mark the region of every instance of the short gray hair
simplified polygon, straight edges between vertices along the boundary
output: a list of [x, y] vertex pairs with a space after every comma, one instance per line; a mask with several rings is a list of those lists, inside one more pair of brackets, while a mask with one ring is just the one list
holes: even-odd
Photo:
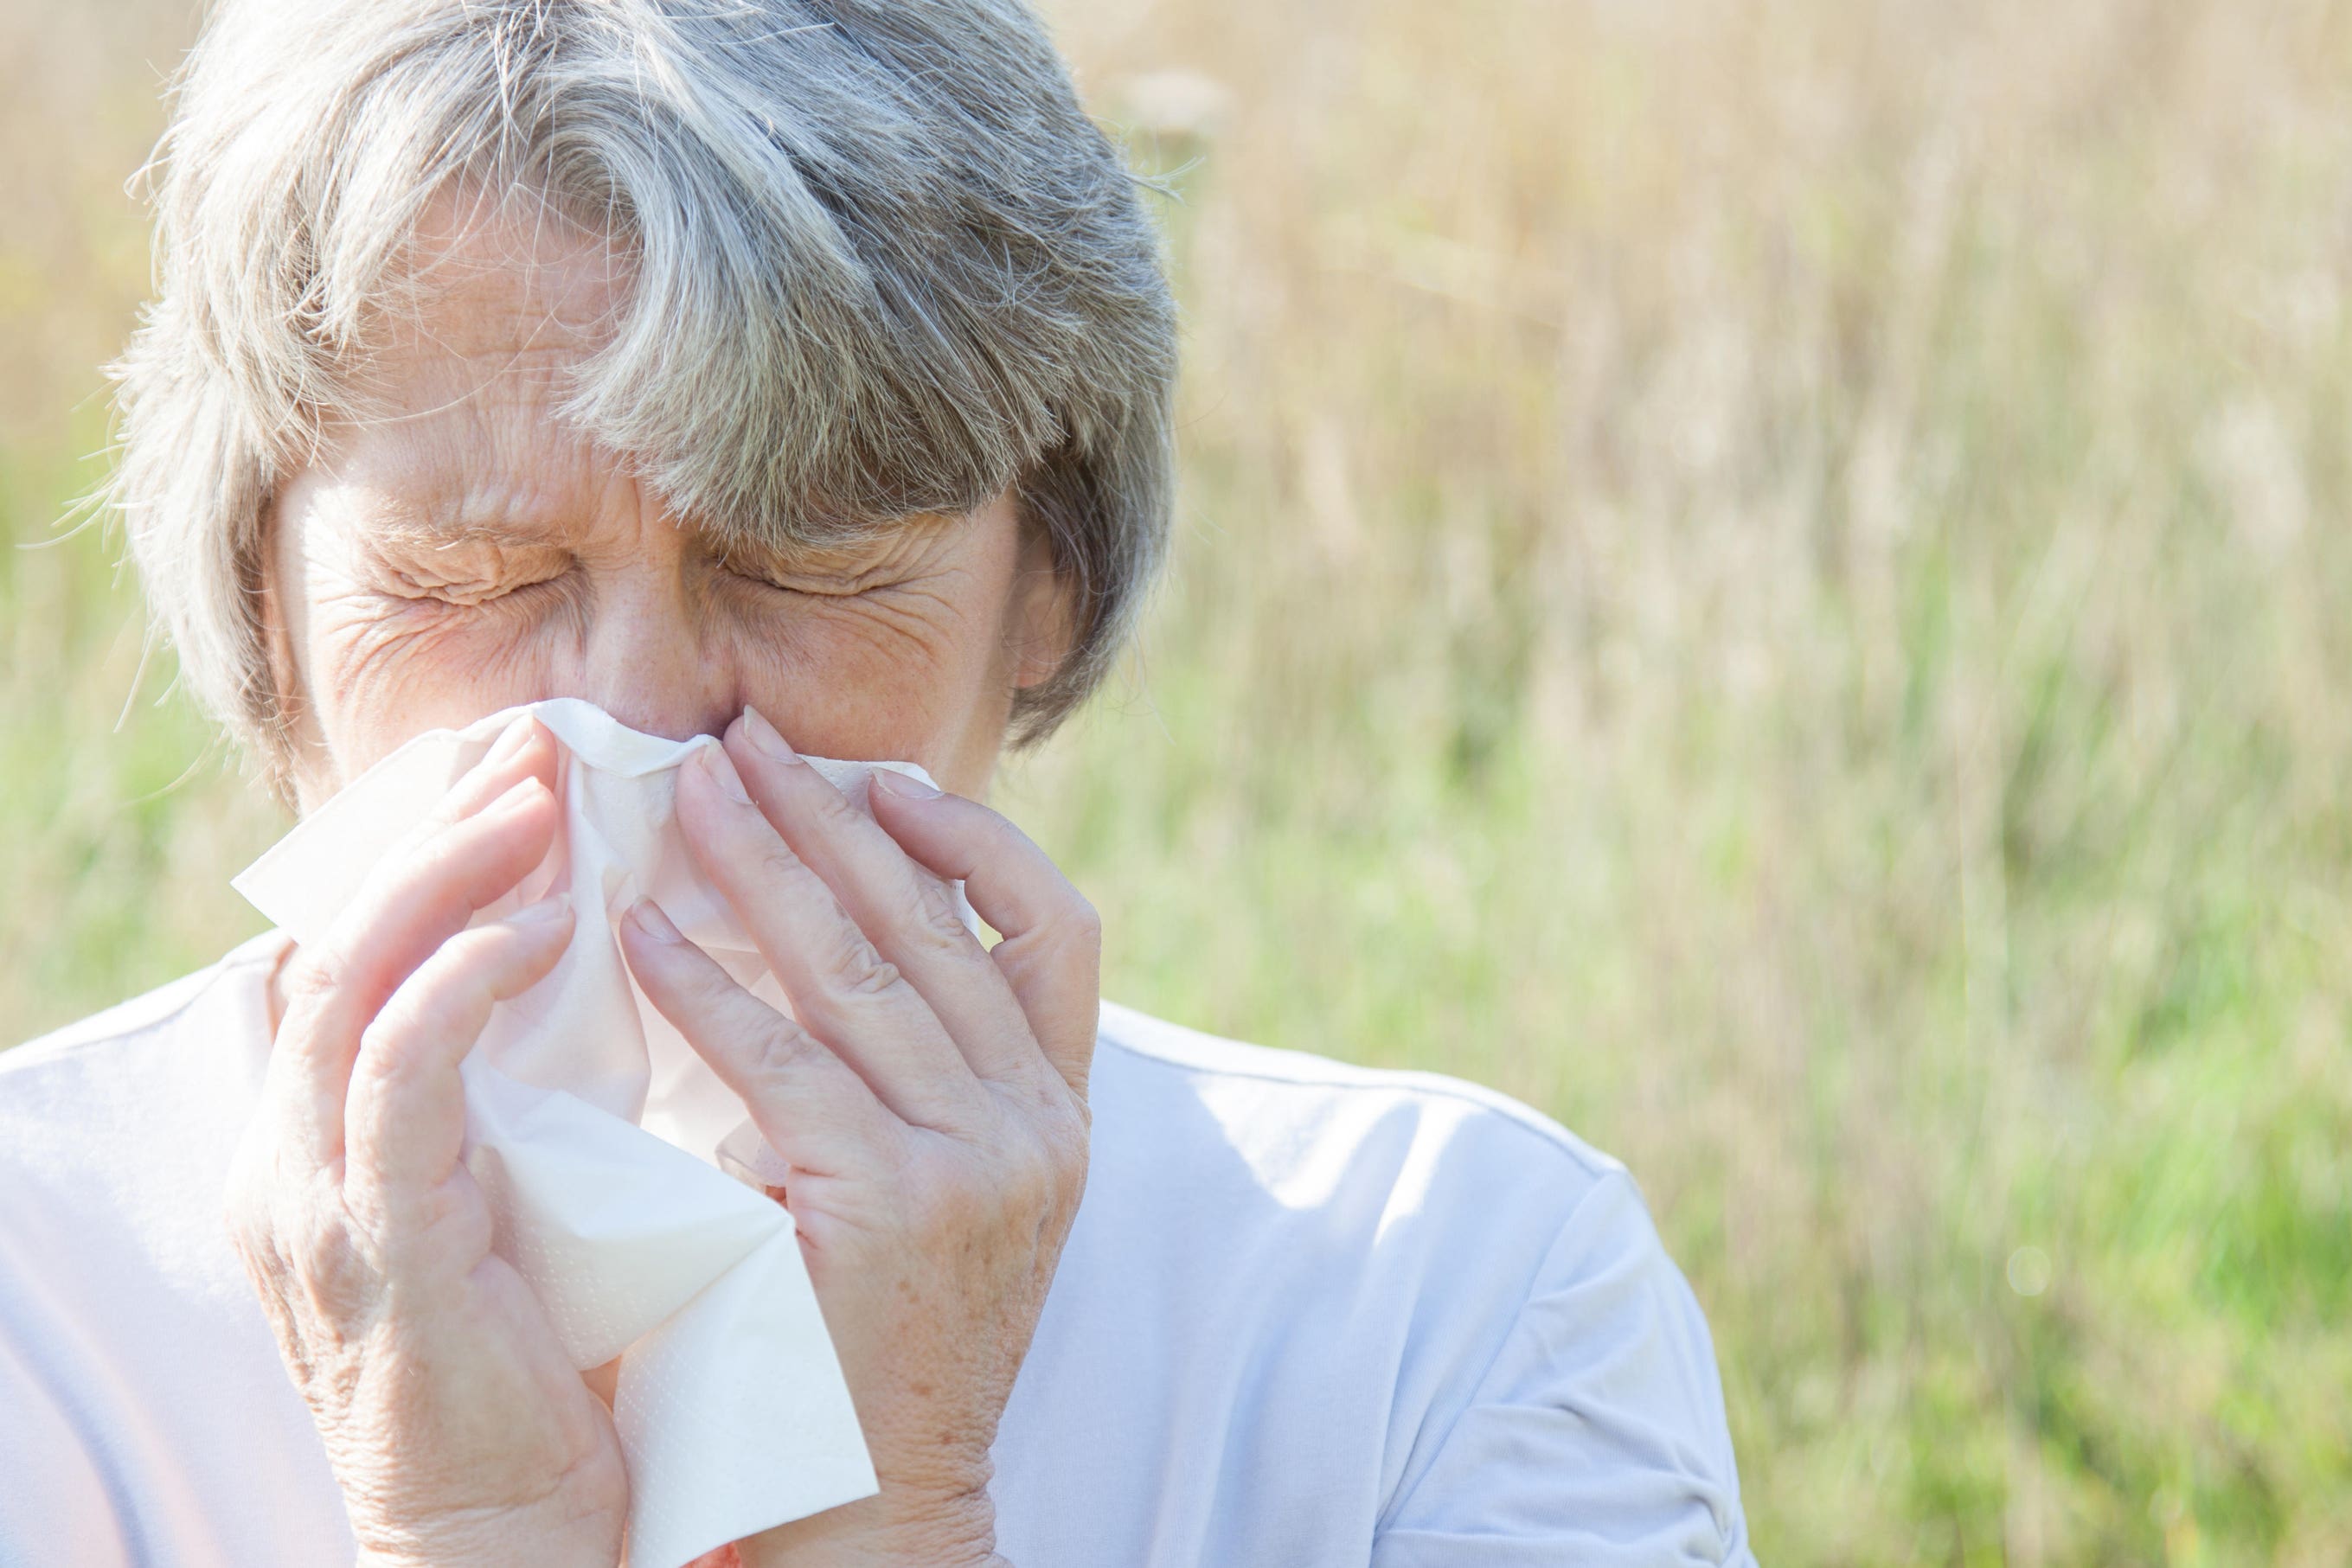
[[831, 542], [919, 512], [966, 512], [1009, 487], [1078, 593], [1077, 639], [1059, 671], [1015, 697], [1014, 744], [1048, 734], [1106, 674], [1164, 553], [1171, 502], [1174, 319], [1155, 233], [1118, 154], [1086, 114], [1042, 26], [1019, 0], [221, 0], [183, 70], [155, 165], [157, 294], [117, 367], [121, 448], [110, 489], [150, 601], [198, 702], [260, 755], [282, 789], [288, 737], [258, 611], [266, 510], [277, 482], [313, 453], [326, 417], [344, 410], [365, 323], [396, 296], [401, 253], [430, 201], [461, 183], [528, 196], [614, 241], [633, 278], [609, 341], [584, 365], [563, 412], [635, 465], [672, 507], [730, 538], [782, 546]]

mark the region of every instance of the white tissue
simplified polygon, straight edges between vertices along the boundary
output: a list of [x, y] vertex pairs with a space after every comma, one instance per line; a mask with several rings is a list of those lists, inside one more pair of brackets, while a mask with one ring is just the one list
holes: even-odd
[[[632, 1484], [627, 1557], [631, 1568], [675, 1568], [723, 1543], [877, 1491], [876, 1477], [786, 1210], [757, 1187], [783, 1184], [787, 1167], [760, 1136], [739, 1100], [635, 988], [612, 926], [639, 896], [651, 895], [684, 932], [772, 1006], [789, 1010], [780, 988], [716, 891], [698, 873], [673, 819], [674, 770], [715, 738], [672, 741], [630, 730], [589, 703], [559, 698], [415, 737], [360, 776], [233, 881], [237, 890], [300, 943], [321, 936], [380, 859], [521, 714], [533, 713], [559, 739], [562, 825], [547, 862], [477, 921], [495, 920], [553, 893], [570, 893], [578, 922], [567, 950], [547, 978], [499, 1008], [463, 1068], [468, 1113], [465, 1160], [492, 1203], [498, 1249], [538, 1291], [574, 1364], [584, 1370], [621, 1358], [614, 1416]], [[853, 763], [808, 758], [862, 810], [877, 766], [929, 779], [913, 763]]]

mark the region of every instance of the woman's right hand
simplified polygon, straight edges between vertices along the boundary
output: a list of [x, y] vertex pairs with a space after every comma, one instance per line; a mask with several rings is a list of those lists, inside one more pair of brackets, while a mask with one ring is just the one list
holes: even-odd
[[625, 1471], [608, 1409], [567, 1361], [540, 1302], [514, 1269], [491, 1253], [492, 1218], [461, 1157], [465, 1117], [459, 1066], [499, 1000], [543, 977], [563, 951], [573, 925], [568, 907], [554, 899], [499, 923], [467, 929], [476, 913], [512, 889], [545, 857], [556, 828], [553, 739], [541, 725], [523, 719], [454, 788], [437, 814], [383, 860], [328, 935], [292, 956], [261, 1106], [246, 1133], [229, 1180], [230, 1227], [292, 1377], [316, 1418], [366, 1565], [615, 1564], [627, 1511]]

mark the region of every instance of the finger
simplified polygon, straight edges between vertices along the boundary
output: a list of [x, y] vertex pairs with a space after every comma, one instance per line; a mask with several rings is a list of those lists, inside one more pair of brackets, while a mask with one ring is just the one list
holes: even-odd
[[727, 734], [726, 746], [754, 800], [793, 852], [824, 882], [845, 911], [925, 999], [977, 1074], [984, 1078], [1013, 1078], [1045, 1068], [1019, 1003], [983, 946], [961, 918], [948, 885], [911, 861], [898, 843], [795, 753], [763, 716], [749, 707]]
[[453, 823], [407, 853], [381, 862], [354, 902], [318, 942], [306, 946], [289, 970], [289, 1003], [269, 1071], [282, 1077], [279, 1104], [289, 1134], [320, 1166], [342, 1153], [344, 1104], [361, 1034], [394, 990], [445, 941], [469, 924], [475, 914], [501, 896], [545, 859], [556, 828], [555, 802], [545, 783], [535, 776], [517, 783], [488, 807]]
[[[552, 734], [533, 717], [526, 716], [508, 727], [481, 758], [456, 782], [430, 813], [398, 840], [382, 857], [375, 875], [423, 851], [436, 837], [501, 800], [526, 779], [536, 779], [554, 791], [559, 757]], [[369, 1010], [382, 1002], [380, 995], [369, 1004]]]
[[699, 865], [725, 896], [779, 981], [802, 1025], [859, 1071], [882, 1101], [905, 1120], [937, 1128], [972, 1132], [988, 1103], [986, 1092], [926, 1001], [843, 909], [823, 880], [793, 851], [752, 802], [723, 747], [711, 745], [678, 771], [676, 814]]
[[497, 1002], [512, 998], [546, 977], [562, 958], [576, 925], [569, 897], [559, 894], [509, 917], [451, 936], [403, 982], [365, 1030], [353, 1070], [346, 1112], [348, 1146], [344, 1190], [354, 1209], [399, 1223], [414, 1212], [418, 1197], [448, 1177], [460, 1157], [466, 1124], [459, 1063], [476, 1044]]
[[893, 1158], [906, 1128], [855, 1070], [792, 1019], [753, 997], [707, 954], [686, 939], [651, 900], [640, 900], [619, 925], [623, 951], [643, 993], [746, 1104], [767, 1143], [794, 1167], [821, 1175], [838, 1175]]
[[525, 778], [539, 777], [553, 789], [557, 781], [558, 753], [552, 735], [533, 717], [527, 716], [506, 726], [484, 754], [460, 774], [433, 808], [394, 841], [382, 858], [388, 860], [413, 851], [452, 824], [484, 809]]
[[556, 784], [557, 748], [552, 734], [533, 716], [526, 716], [505, 727], [486, 755], [454, 784], [439, 807], [426, 821], [427, 832], [479, 811], [525, 778], [539, 777], [553, 789]]
[[1032, 840], [1010, 821], [986, 807], [957, 795], [930, 791], [905, 775], [877, 771], [873, 794], [876, 821], [918, 862], [942, 877], [961, 881], [977, 913], [1003, 936], [989, 954], [1020, 1003], [1046, 1059], [1079, 1095], [1084, 1095], [1099, 1015], [1101, 925], [1095, 909]]

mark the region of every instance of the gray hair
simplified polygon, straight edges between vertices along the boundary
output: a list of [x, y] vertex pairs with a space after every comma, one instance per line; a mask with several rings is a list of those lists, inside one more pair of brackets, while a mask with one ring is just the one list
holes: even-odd
[[258, 612], [266, 511], [275, 485], [315, 452], [327, 417], [346, 411], [368, 321], [397, 297], [403, 247], [436, 194], [461, 184], [522, 195], [613, 239], [632, 279], [609, 340], [581, 369], [562, 412], [633, 463], [673, 507], [732, 538], [781, 546], [829, 543], [919, 512], [966, 512], [1009, 487], [1078, 594], [1077, 642], [1056, 674], [1015, 697], [1014, 744], [1047, 735], [1106, 674], [1164, 552], [1171, 500], [1174, 318], [1153, 229], [1117, 152], [1086, 114], [1042, 26], [1019, 0], [221, 0], [183, 71], [156, 162], [157, 294], [116, 369], [122, 451], [110, 486], [144, 589], [196, 699], [284, 779], [286, 722]]

